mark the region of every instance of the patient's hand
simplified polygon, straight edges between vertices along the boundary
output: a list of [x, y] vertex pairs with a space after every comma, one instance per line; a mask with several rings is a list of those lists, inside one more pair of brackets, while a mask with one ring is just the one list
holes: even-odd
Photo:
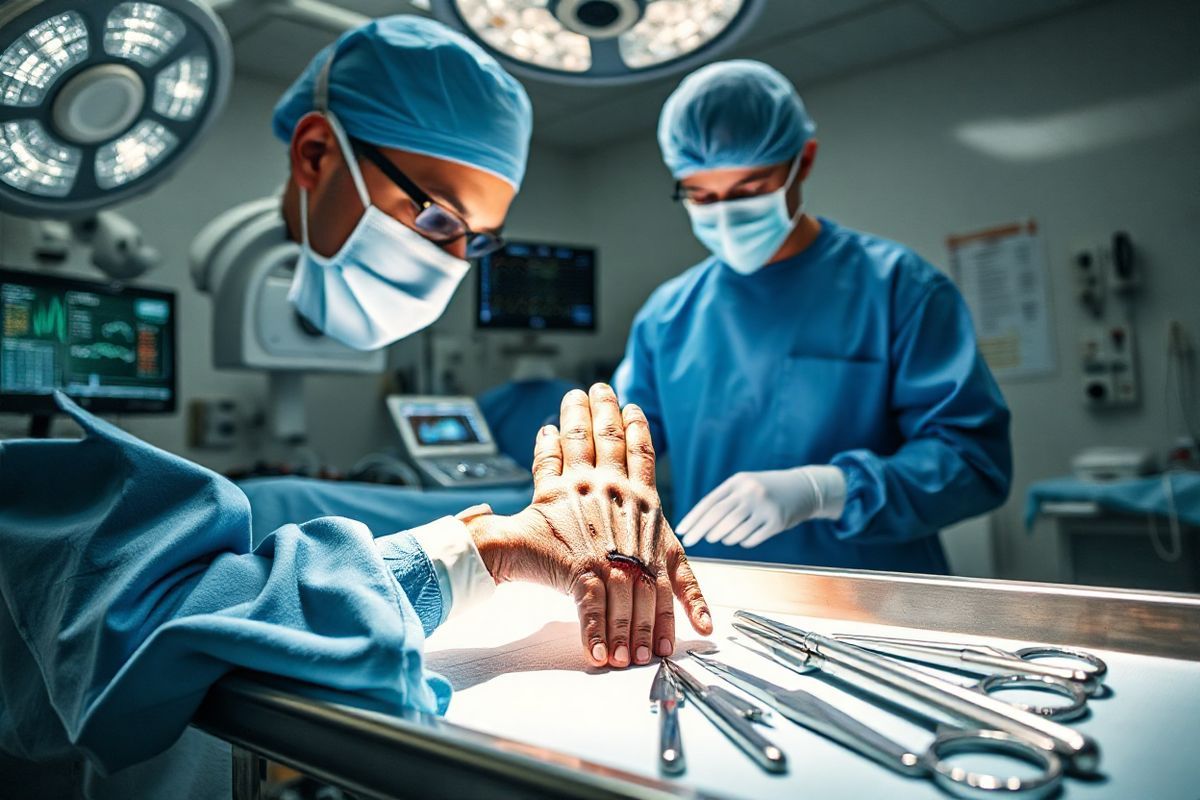
[[637, 406], [627, 406], [622, 413], [612, 388], [599, 383], [587, 394], [576, 389], [564, 398], [561, 411], [561, 431], [553, 426], [544, 427], [537, 438], [533, 468], [535, 491], [532, 506], [509, 518], [483, 517], [468, 523], [487, 568], [497, 581], [520, 580], [551, 585], [576, 598], [584, 647], [592, 665], [624, 666], [648, 663], [652, 654], [669, 655], [674, 649], [675, 632], [673, 599], [678, 596], [695, 631], [706, 635], [712, 632], [711, 615], [680, 544], [662, 513], [655, 482], [655, 457], [646, 418]]

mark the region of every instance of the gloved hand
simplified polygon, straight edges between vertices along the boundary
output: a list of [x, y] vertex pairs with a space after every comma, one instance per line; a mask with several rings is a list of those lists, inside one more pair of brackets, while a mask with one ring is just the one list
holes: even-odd
[[839, 518], [843, 510], [846, 492], [846, 479], [841, 469], [831, 466], [807, 466], [784, 470], [737, 473], [726, 480], [697, 504], [678, 525], [684, 546], [690, 547], [701, 541], [753, 548], [782, 532], [812, 518]]
[[646, 416], [633, 404], [621, 411], [614, 391], [599, 383], [588, 394], [576, 389], [564, 398], [561, 409], [561, 431], [550, 425], [541, 429], [535, 447], [533, 505], [513, 517], [482, 516], [468, 520], [468, 526], [490, 573], [497, 582], [520, 580], [550, 585], [574, 597], [578, 606], [584, 649], [593, 666], [649, 663], [653, 653], [663, 657], [674, 651], [674, 597], [683, 604], [693, 628], [704, 636], [712, 632], [711, 614], [680, 544], [662, 514], [655, 481], [655, 458]]

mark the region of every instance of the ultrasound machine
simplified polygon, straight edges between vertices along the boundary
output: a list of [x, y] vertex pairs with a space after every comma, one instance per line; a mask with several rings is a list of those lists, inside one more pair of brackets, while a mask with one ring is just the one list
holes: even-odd
[[407, 459], [417, 471], [426, 487], [459, 488], [518, 485], [532, 482], [531, 473], [506, 455], [500, 453], [485, 419], [475, 400], [469, 397], [393, 395], [387, 398], [387, 407], [401, 438]]

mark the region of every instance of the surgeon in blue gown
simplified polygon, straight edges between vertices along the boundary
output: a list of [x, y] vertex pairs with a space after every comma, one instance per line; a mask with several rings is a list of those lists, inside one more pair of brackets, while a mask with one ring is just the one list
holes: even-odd
[[[679, 598], [694, 629], [710, 634], [712, 620], [679, 542], [661, 517], [648, 422], [636, 406], [619, 407], [613, 390], [601, 384], [563, 397], [558, 425], [544, 426], [531, 446], [533, 503], [509, 516], [480, 505], [412, 530], [390, 531], [375, 539], [364, 522], [331, 516], [268, 531], [252, 531], [250, 506], [242, 491], [219, 475], [137, 440], [57, 396], [56, 401], [84, 430], [83, 439], [0, 442], [0, 796], [123, 798], [230, 797], [229, 747], [187, 726], [209, 687], [232, 669], [251, 669], [351, 693], [362, 703], [384, 712], [442, 712], [450, 699], [450, 685], [424, 667], [424, 638], [448, 617], [486, 598], [499, 582], [518, 580], [552, 585], [577, 601], [583, 654], [589, 667], [641, 665], [674, 649], [674, 598]], [[279, 103], [275, 128], [288, 143], [291, 172], [279, 209], [281, 234], [302, 243], [290, 304], [324, 334], [365, 350], [386, 345], [434, 321], [466, 269], [465, 254], [494, 242], [525, 169], [532, 114], [523, 88], [478, 47], [442, 26], [419, 17], [390, 17], [350, 31], [321, 53]]]
[[948, 566], [937, 535], [941, 528], [999, 506], [1008, 494], [1011, 477], [1009, 411], [976, 345], [971, 318], [958, 291], [947, 277], [907, 247], [804, 212], [803, 185], [816, 161], [815, 127], [792, 83], [766, 64], [742, 60], [707, 65], [684, 79], [662, 109], [657, 135], [665, 162], [677, 181], [677, 197], [711, 257], [658, 288], [637, 315], [614, 384], [622, 401], [637, 403], [647, 412], [657, 451], [670, 457], [677, 508], [687, 512], [677, 528], [692, 555], [830, 566], [945, 574]]

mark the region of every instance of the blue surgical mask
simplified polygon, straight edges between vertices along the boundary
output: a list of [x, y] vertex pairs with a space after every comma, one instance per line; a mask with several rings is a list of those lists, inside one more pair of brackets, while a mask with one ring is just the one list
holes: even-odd
[[762, 268], [783, 244], [803, 212], [803, 201], [793, 215], [789, 215], [787, 207], [787, 193], [799, 172], [800, 158], [797, 154], [784, 186], [775, 191], [755, 196], [706, 204], [684, 202], [695, 235], [717, 258], [741, 274], [750, 274]]
[[363, 177], [342, 127], [331, 111], [326, 113], [365, 210], [353, 232], [335, 255], [326, 258], [314, 252], [309, 241], [308, 194], [302, 188], [300, 198], [302, 249], [288, 297], [296, 310], [324, 333], [354, 349], [366, 351], [381, 348], [427, 327], [441, 316], [470, 264], [456, 257], [372, 205]]

